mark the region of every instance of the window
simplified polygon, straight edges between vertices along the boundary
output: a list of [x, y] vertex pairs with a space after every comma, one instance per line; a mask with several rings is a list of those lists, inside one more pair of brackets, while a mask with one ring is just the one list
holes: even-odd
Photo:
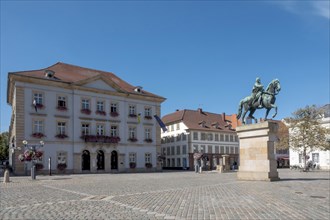
[[221, 154], [225, 153], [224, 150], [224, 146], [220, 146], [220, 152]]
[[36, 102], [37, 105], [43, 105], [43, 94], [41, 93], [34, 93], [34, 97], [33, 97]]
[[220, 153], [219, 148], [219, 146], [215, 146], [215, 153], [218, 154]]
[[181, 167], [181, 158], [177, 158], [177, 167]]
[[176, 150], [177, 155], [180, 155], [181, 154], [181, 150], [179, 145], [178, 147], [177, 145]]
[[171, 146], [171, 155], [175, 155], [175, 147], [173, 146]]
[[171, 148], [169, 147], [167, 147], [167, 151], [166, 155], [170, 155], [170, 152]]
[[100, 136], [104, 136], [104, 125], [100, 124], [99, 124], [97, 125], [96, 126], [96, 134]]
[[198, 152], [198, 145], [193, 145], [193, 150], [194, 154], [196, 152]]
[[198, 132], [193, 132], [193, 140], [198, 140]]
[[82, 109], [88, 109], [89, 111], [90, 107], [90, 100], [88, 99], [82, 99]]
[[151, 136], [151, 129], [149, 128], [145, 128], [145, 140], [151, 140], [152, 139]]
[[235, 135], [235, 142], [238, 142], [238, 136]]
[[145, 153], [145, 163], [151, 163], [151, 153]]
[[99, 112], [104, 112], [104, 101], [97, 101], [97, 105], [96, 105], [98, 113]]
[[129, 162], [131, 163], [135, 163], [136, 161], [136, 153], [130, 152], [129, 155]]
[[110, 130], [110, 136], [113, 137], [118, 137], [118, 129], [117, 131], [118, 127], [114, 125], [111, 125]]
[[225, 135], [225, 141], [228, 142], [229, 142], [229, 135]]
[[129, 105], [129, 115], [131, 116], [135, 116], [136, 118], [136, 106], [134, 105]]
[[150, 119], [152, 119], [152, 112], [150, 107], [145, 107], [145, 109], [144, 114], [145, 118]]
[[229, 154], [230, 153], [230, 149], [229, 146], [226, 146], [226, 152], [225, 153]]
[[66, 133], [66, 123], [64, 122], [58, 122], [57, 125], [57, 134], [60, 135], [65, 135]]
[[172, 162], [171, 166], [174, 167], [175, 167], [175, 160], [176, 159], [172, 158]]
[[81, 127], [81, 132], [82, 136], [87, 135], [91, 134], [90, 133], [89, 128], [90, 130], [90, 125], [87, 123], [83, 123]]
[[238, 154], [239, 152], [239, 148], [237, 147], [235, 147], [235, 154]]
[[64, 96], [58, 96], [57, 99], [57, 108], [61, 110], [66, 110], [66, 97]]
[[178, 122], [176, 125], [176, 130], [180, 130], [180, 124]]
[[234, 135], [230, 135], [230, 142], [233, 142], [234, 141], [233, 136]]
[[188, 146], [184, 145], [182, 147], [182, 154], [187, 154], [187, 147]]
[[206, 153], [213, 153], [212, 150], [212, 145], [208, 145], [208, 152]]
[[129, 127], [129, 138], [131, 139], [135, 139], [136, 137], [136, 128], [134, 127]]
[[219, 135], [217, 134], [215, 134], [215, 141], [219, 141]]
[[62, 152], [57, 152], [57, 164], [67, 164], [67, 152], [64, 152], [60, 151]]
[[312, 153], [312, 161], [316, 163], [319, 163], [319, 153]]
[[171, 125], [171, 131], [174, 131], [174, 125]]
[[185, 167], [186, 169], [187, 165], [187, 159], [186, 158], [182, 158], [183, 162], [183, 167]]
[[205, 153], [205, 145], [201, 145], [200, 150], [200, 152]]
[[36, 133], [43, 133], [44, 128], [43, 121], [44, 120], [34, 120], [33, 123], [33, 132]]
[[112, 116], [117, 116], [118, 114], [118, 103], [111, 103], [110, 106], [110, 112]]
[[212, 133], [208, 133], [208, 141], [212, 141], [213, 139], [213, 134]]
[[224, 141], [224, 135], [222, 134], [220, 134], [220, 141]]
[[234, 147], [230, 147], [230, 153], [233, 154], [234, 154]]
[[183, 133], [182, 134], [182, 140], [185, 141], [187, 140], [187, 135]]
[[206, 140], [206, 134], [205, 133], [201, 133], [201, 140]]

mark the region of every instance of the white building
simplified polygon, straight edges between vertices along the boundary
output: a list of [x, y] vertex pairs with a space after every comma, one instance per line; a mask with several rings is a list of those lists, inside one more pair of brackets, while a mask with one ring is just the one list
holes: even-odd
[[[330, 152], [329, 150], [325, 151], [317, 150], [316, 151], [310, 152], [308, 156], [309, 156], [310, 160], [311, 160], [318, 165], [319, 165], [320, 169], [330, 169]], [[303, 155], [297, 151], [293, 151], [290, 147], [290, 165], [302, 165], [304, 164]], [[324, 116], [320, 121], [321, 126], [330, 129], [330, 104], [328, 104], [323, 107], [322, 107], [325, 111]], [[328, 141], [330, 140], [328, 137]]]
[[48, 161], [50, 157], [52, 170], [57, 171], [58, 164], [66, 164], [66, 173], [123, 172], [151, 171], [161, 167], [157, 161], [157, 155], [160, 151], [160, 131], [159, 126], [153, 116], [160, 115], [161, 104], [165, 99], [142, 89], [138, 86], [134, 87], [112, 73], [90, 69], [63, 63], [57, 63], [45, 69], [8, 73], [8, 80], [7, 101], [12, 107], [12, 112], [10, 128], [10, 140], [11, 144], [10, 157], [10, 162], [16, 174], [28, 174], [31, 162], [22, 162], [18, 160], [18, 155], [24, 152], [22, 141], [27, 140], [29, 144], [37, 144], [40, 140], [44, 140], [43, 156], [39, 162], [45, 168], [40, 171], [48, 172]]
[[193, 154], [196, 152], [203, 152], [209, 159], [207, 165], [207, 169], [216, 169], [216, 165], [223, 165], [222, 160], [224, 155], [228, 155], [230, 164], [239, 163], [239, 146], [238, 137], [234, 129], [241, 122], [237, 122], [236, 115], [214, 114], [216, 113], [205, 112], [201, 109], [195, 110], [188, 110], [184, 109], [164, 116], [162, 119], [168, 130], [161, 134], [162, 142], [161, 146], [162, 150], [162, 154], [165, 158], [163, 165], [164, 168], [171, 169], [194, 169], [194, 163]]

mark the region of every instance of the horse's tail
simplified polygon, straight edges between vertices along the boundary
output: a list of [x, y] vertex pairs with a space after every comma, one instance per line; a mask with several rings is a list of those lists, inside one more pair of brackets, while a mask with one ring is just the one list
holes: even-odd
[[238, 113], [236, 118], [239, 119], [241, 117], [243, 104], [243, 100], [241, 100], [239, 104]]

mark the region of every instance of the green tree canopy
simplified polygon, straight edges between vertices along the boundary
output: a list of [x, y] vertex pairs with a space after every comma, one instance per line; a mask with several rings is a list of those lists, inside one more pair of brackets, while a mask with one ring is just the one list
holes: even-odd
[[[329, 129], [328, 129], [321, 125], [320, 121], [324, 115], [322, 109], [313, 105], [311, 106], [307, 106], [304, 108], [299, 109], [293, 113], [292, 117], [285, 119], [289, 126], [290, 130], [289, 140], [290, 148], [297, 152], [302, 153], [305, 157], [311, 152], [317, 150], [329, 150], [329, 142], [327, 141], [327, 137], [329, 134]], [[306, 163], [306, 157], [305, 159], [305, 165]]]
[[9, 155], [9, 142], [8, 138], [9, 134], [8, 132], [4, 132], [0, 134], [0, 160], [3, 160], [8, 159]]

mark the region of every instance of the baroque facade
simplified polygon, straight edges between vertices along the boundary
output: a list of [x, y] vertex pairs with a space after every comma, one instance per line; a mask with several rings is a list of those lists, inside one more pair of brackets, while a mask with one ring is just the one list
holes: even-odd
[[162, 140], [161, 151], [164, 158], [163, 163], [163, 167], [166, 169], [194, 169], [194, 153], [204, 153], [208, 159], [205, 169], [210, 170], [216, 169], [216, 165], [223, 165], [223, 156], [228, 155], [231, 167], [235, 162], [239, 165], [239, 141], [235, 130], [236, 126], [242, 125], [237, 119], [235, 114], [231, 115], [219, 114], [205, 112], [200, 108], [197, 110], [178, 110], [175, 112], [164, 116], [162, 119], [167, 128], [167, 132], [163, 132], [161, 135]]
[[160, 115], [161, 105], [165, 98], [146, 91], [140, 86], [132, 86], [112, 73], [72, 65], [59, 62], [47, 68], [38, 70], [14, 72], [8, 74], [7, 102], [12, 106], [12, 113], [10, 127], [10, 163], [15, 173], [23, 175], [28, 173], [31, 163], [18, 161], [18, 155], [24, 152], [22, 141], [26, 140], [29, 144], [35, 144], [42, 140], [45, 146], [39, 149], [44, 153], [37, 163], [42, 164], [43, 169], [39, 172], [48, 171], [49, 158], [51, 158], [51, 168], [55, 173], [65, 163], [65, 173], [125, 172], [136, 172], [153, 171], [161, 168], [156, 155], [160, 153], [160, 129], [153, 115]]

